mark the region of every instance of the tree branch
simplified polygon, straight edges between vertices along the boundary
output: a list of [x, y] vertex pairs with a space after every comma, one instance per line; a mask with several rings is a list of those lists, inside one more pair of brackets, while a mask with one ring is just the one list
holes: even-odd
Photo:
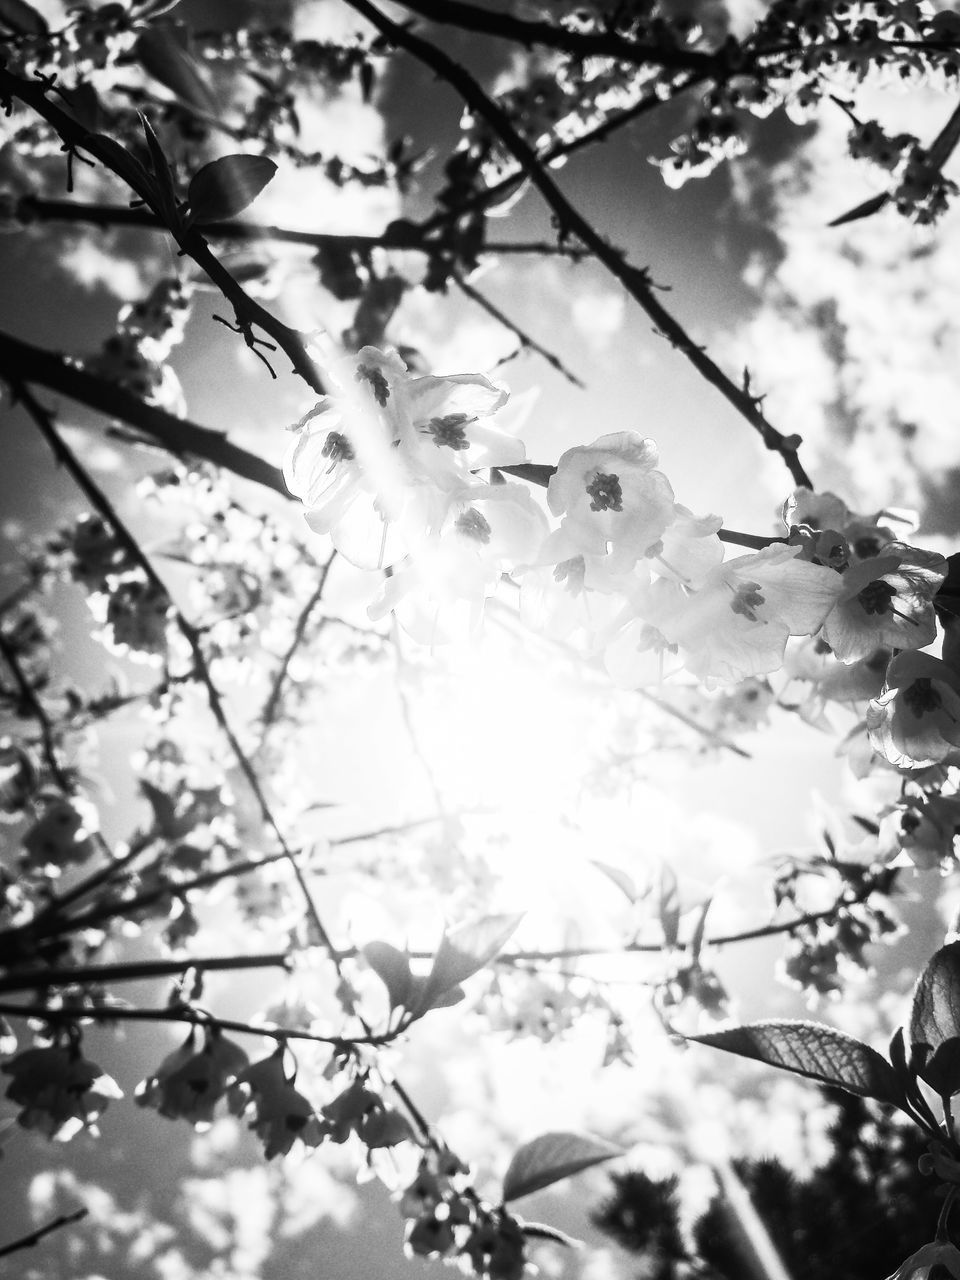
[[85, 1206], [71, 1213], [61, 1215], [50, 1222], [28, 1234], [0, 1248], [0, 1257], [5, 1257], [18, 1251], [35, 1246], [45, 1237], [55, 1231], [65, 1226], [75, 1224], [87, 1216], [89, 1211]]
[[291, 965], [288, 951], [255, 955], [150, 961], [134, 961], [116, 964], [93, 965], [0, 975], [0, 994], [53, 987], [80, 985], [87, 983], [110, 983], [151, 980], [182, 975], [188, 968], [204, 972], [225, 972], [269, 968], [282, 968], [289, 973]]
[[223, 468], [238, 476], [291, 498], [279, 470], [260, 457], [229, 442], [223, 433], [201, 426], [151, 405], [115, 384], [82, 369], [74, 362], [56, 353], [45, 350], [6, 333], [0, 332], [0, 377], [11, 383], [34, 383], [65, 395], [105, 415], [123, 422], [156, 441], [158, 445], [176, 455], [189, 454]]
[[[90, 983], [112, 983], [155, 980], [179, 976], [190, 969], [206, 972], [225, 972], [270, 968], [290, 970], [291, 958], [287, 951], [244, 956], [186, 958], [155, 961], [135, 961], [113, 965], [95, 965], [0, 975], [0, 993], [5, 994], [57, 986], [61, 987]], [[613, 956], [654, 955], [690, 949], [691, 942], [679, 942], [673, 947], [662, 940], [648, 943], [637, 941], [599, 945], [583, 945], [552, 949], [527, 949], [501, 952], [491, 963], [507, 967]], [[834, 920], [846, 910], [868, 898], [875, 888], [869, 883], [856, 898], [820, 910], [799, 915], [793, 919], [726, 934], [711, 935], [701, 940], [702, 947], [722, 947], [794, 933], [817, 923]], [[406, 953], [411, 961], [428, 962], [434, 959], [434, 952], [411, 950]], [[339, 953], [341, 959], [354, 958], [359, 954], [357, 947], [347, 947]], [[63, 1009], [64, 1016], [87, 1016], [87, 1012]]]
[[129, 152], [108, 136], [90, 132], [47, 97], [50, 81], [27, 81], [0, 66], [0, 100], [19, 100], [39, 114], [59, 135], [69, 156], [83, 150], [123, 180], [154, 214], [164, 221], [179, 249], [196, 263], [233, 307], [239, 327], [248, 346], [255, 350], [260, 341], [253, 336], [254, 327], [263, 330], [290, 359], [293, 369], [320, 395], [326, 392], [318, 369], [307, 353], [302, 334], [278, 319], [250, 297], [213, 253], [199, 230], [169, 216], [160, 205], [158, 190], [150, 176]]
[[52, 777], [64, 795], [70, 795], [74, 789], [74, 784], [60, 762], [57, 750], [55, 728], [37, 693], [20, 664], [15, 650], [0, 629], [0, 653], [12, 673], [23, 701], [39, 724], [43, 756]]
[[516, 337], [522, 349], [531, 351], [539, 355], [554, 369], [569, 382], [580, 389], [586, 389], [586, 384], [566, 367], [558, 356], [543, 346], [522, 329], [483, 294], [467, 282], [458, 271], [453, 270], [450, 275], [461, 291]]
[[637, 66], [651, 65], [703, 73], [721, 73], [726, 65], [719, 55], [631, 39], [612, 31], [576, 31], [551, 22], [523, 20], [508, 12], [496, 12], [459, 0], [400, 0], [405, 8], [433, 22], [512, 41], [528, 48], [534, 45], [553, 49], [581, 59], [602, 57]]
[[785, 437], [765, 419], [756, 399], [735, 384], [688, 334], [656, 297], [648, 271], [629, 265], [621, 251], [612, 247], [572, 205], [547, 173], [533, 147], [516, 130], [507, 113], [489, 97], [473, 77], [438, 48], [392, 21], [368, 0], [347, 0], [351, 7], [374, 24], [388, 41], [421, 61], [457, 91], [469, 109], [486, 122], [539, 192], [557, 220], [561, 239], [572, 235], [582, 242], [624, 287], [652, 320], [656, 330], [684, 355], [710, 385], [714, 386], [759, 434], [765, 446], [781, 456], [797, 486], [812, 487], [812, 483], [797, 457], [797, 437]]
[[[265, 824], [272, 832], [293, 870], [319, 941], [328, 951], [334, 963], [338, 965], [338, 953], [322, 921], [296, 857], [283, 836], [264, 794], [259, 778], [244, 751], [228, 719], [218, 690], [211, 676], [198, 632], [171, 600], [170, 607], [177, 626], [190, 648], [197, 677], [205, 689], [211, 710], [255, 798]], [[86, 498], [113, 529], [118, 540], [141, 570], [149, 583], [169, 600], [167, 589], [148, 558], [107, 497], [79, 462], [57, 431], [52, 416], [33, 396], [26, 387], [15, 383], [15, 390], [57, 459], [68, 472]]]
[[261, 712], [260, 719], [263, 734], [261, 745], [276, 716], [279, 707], [281, 694], [290, 664], [303, 640], [310, 617], [321, 601], [328, 577], [337, 554], [335, 549], [322, 567], [316, 588], [302, 609], [297, 619], [291, 642], [283, 656], [269, 693]]
[[[97, 411], [123, 422], [156, 441], [158, 445], [178, 456], [191, 455], [293, 500], [280, 470], [259, 456], [230, 443], [222, 433], [177, 417], [151, 405], [112, 383], [83, 370], [63, 356], [40, 348], [0, 331], [0, 376], [12, 385], [16, 382], [34, 383], [63, 394]], [[725, 528], [717, 532], [720, 539], [731, 544], [760, 549], [785, 540]], [[528, 464], [499, 469], [543, 488], [556, 468], [551, 464]]]
[[[436, 253], [438, 246], [419, 225], [405, 221], [389, 225], [381, 235], [350, 235], [297, 230], [278, 226], [238, 221], [209, 222], [204, 224], [204, 235], [210, 239], [244, 243], [286, 243], [316, 249], [335, 249], [367, 254], [376, 249], [413, 251], [429, 255]], [[148, 209], [65, 200], [46, 199], [32, 195], [20, 198], [16, 215], [28, 227], [34, 222], [63, 222], [109, 228], [113, 227], [168, 231], [168, 223]], [[486, 254], [578, 257], [583, 253], [575, 248], [536, 241], [503, 241], [484, 245], [481, 252]]]
[[45, 1020], [49, 1023], [89, 1020], [96, 1022], [144, 1022], [159, 1023], [170, 1022], [202, 1027], [213, 1025], [220, 1030], [271, 1038], [280, 1043], [292, 1039], [343, 1047], [359, 1045], [378, 1047], [392, 1043], [405, 1028], [379, 1034], [367, 1032], [358, 1036], [327, 1035], [294, 1029], [272, 1027], [216, 1017], [203, 1010], [180, 1006], [151, 1009], [105, 1006], [93, 1006], [81, 1009], [71, 1008], [54, 1009], [43, 1006], [29, 1006], [1, 1003], [0, 1012], [3, 1016]]

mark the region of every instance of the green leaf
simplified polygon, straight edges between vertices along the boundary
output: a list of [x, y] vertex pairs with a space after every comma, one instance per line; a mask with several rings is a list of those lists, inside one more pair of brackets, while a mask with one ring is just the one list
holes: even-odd
[[860, 1096], [897, 1104], [902, 1096], [894, 1069], [879, 1053], [853, 1037], [825, 1025], [801, 1020], [784, 1020], [753, 1023], [719, 1032], [690, 1037], [691, 1041], [719, 1048], [743, 1057], [759, 1061], [823, 1083], [839, 1087]]
[[0, 0], [0, 25], [18, 35], [46, 36], [50, 30], [42, 14], [24, 0]]
[[960, 1088], [960, 1057], [954, 1043], [960, 1036], [960, 942], [952, 942], [937, 951], [919, 977], [914, 993], [909, 1029], [912, 1045], [929, 1047], [930, 1055], [918, 1074], [942, 1095], [952, 1094]]
[[414, 978], [411, 970], [408, 954], [388, 943], [375, 941], [364, 946], [360, 951], [367, 962], [385, 985], [390, 1000], [391, 1012], [399, 1008], [409, 1007]]
[[145, 71], [171, 91], [180, 100], [206, 114], [216, 115], [217, 105], [211, 89], [186, 47], [186, 29], [169, 22], [150, 26], [141, 33], [133, 51]]
[[265, 156], [238, 154], [219, 158], [202, 167], [191, 179], [188, 190], [191, 223], [202, 224], [230, 219], [251, 204], [271, 180], [277, 169], [275, 162]]
[[601, 1139], [570, 1132], [551, 1132], [543, 1135], [521, 1146], [512, 1158], [504, 1179], [503, 1202], [515, 1200], [544, 1188], [597, 1164], [624, 1155], [623, 1149]]
[[[491, 915], [458, 928], [442, 938], [430, 973], [412, 1010], [418, 1016], [430, 1009], [457, 1002], [463, 995], [458, 989], [462, 982], [477, 972], [496, 956], [518, 925], [523, 915]], [[444, 1000], [450, 993], [456, 993], [456, 1000]]]

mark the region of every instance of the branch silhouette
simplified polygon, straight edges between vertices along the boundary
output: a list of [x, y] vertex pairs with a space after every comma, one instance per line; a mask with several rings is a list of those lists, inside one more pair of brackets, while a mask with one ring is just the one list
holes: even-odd
[[556, 218], [560, 239], [575, 237], [606, 267], [654, 322], [655, 327], [736, 410], [757, 431], [766, 448], [780, 455], [797, 486], [814, 487], [797, 454], [798, 439], [782, 435], [764, 416], [756, 399], [731, 380], [655, 296], [655, 287], [647, 270], [630, 265], [621, 251], [611, 246], [571, 203], [548, 174], [535, 150], [517, 131], [506, 112], [490, 98], [473, 77], [443, 51], [392, 20], [368, 0], [347, 0], [351, 7], [374, 24], [388, 42], [408, 52], [454, 88], [466, 104], [487, 125], [521, 167], [524, 174], [537, 189]]

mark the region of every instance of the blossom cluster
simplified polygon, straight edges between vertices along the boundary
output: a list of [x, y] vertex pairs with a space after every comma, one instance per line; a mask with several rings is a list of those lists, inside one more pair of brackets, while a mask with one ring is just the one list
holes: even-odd
[[[838, 95], [849, 98], [867, 78], [887, 78], [901, 84], [920, 80], [950, 91], [960, 73], [957, 15], [923, 2], [893, 3], [887, 0], [839, 5], [804, 4], [797, 0], [780, 0], [768, 7], [752, 34], [738, 46], [731, 42], [730, 74], [706, 93], [689, 128], [671, 144], [671, 154], [657, 163], [668, 186], [679, 187], [691, 178], [706, 177], [724, 160], [742, 154], [748, 147], [750, 115], [761, 120], [781, 106], [794, 123], [807, 124], [821, 103]], [[851, 155], [876, 162], [893, 176], [890, 194], [899, 212], [922, 224], [935, 221], [944, 211], [956, 185], [944, 178], [938, 162], [907, 134], [888, 137], [874, 121], [856, 127], [851, 136]]]
[[404, 1191], [400, 1199], [400, 1211], [407, 1220], [406, 1247], [409, 1254], [456, 1263], [461, 1270], [494, 1280], [520, 1280], [528, 1269], [526, 1258], [526, 1239], [520, 1223], [503, 1207], [495, 1207], [479, 1199], [465, 1181], [468, 1169], [450, 1149], [440, 1146], [426, 1150], [415, 1179]]
[[59, 29], [38, 34], [23, 34], [10, 39], [11, 68], [23, 74], [67, 74], [82, 79], [113, 65], [133, 48], [141, 22], [135, 10], [148, 8], [147, 0], [133, 0], [133, 4], [114, 1], [96, 6], [84, 3], [71, 6], [68, 19]]
[[72, 1043], [37, 1045], [21, 1052], [4, 1063], [0, 1069], [12, 1079], [5, 1096], [21, 1107], [17, 1119], [22, 1127], [35, 1130], [52, 1139], [67, 1141], [84, 1128], [96, 1134], [96, 1121], [112, 1099], [122, 1098], [123, 1094], [115, 1081], [96, 1064], [85, 1058], [78, 1044]]
[[677, 502], [652, 441], [626, 430], [565, 451], [548, 479], [545, 511], [525, 484], [505, 477], [504, 470], [523, 471], [524, 445], [496, 421], [508, 394], [482, 375], [416, 376], [394, 354], [367, 347], [338, 372], [339, 387], [301, 421], [284, 467], [287, 484], [303, 503], [308, 524], [356, 565], [389, 571], [369, 614], [376, 620], [392, 610], [403, 627], [419, 641], [432, 645], [477, 629], [487, 600], [507, 573], [520, 584], [520, 612], [528, 625], [601, 658], [614, 682], [626, 689], [652, 683], [684, 670], [708, 687], [762, 677], [783, 667], [790, 637], [808, 637], [822, 661], [815, 683], [822, 698], [871, 702], [866, 724], [873, 748], [892, 763], [916, 767], [942, 761], [960, 748], [960, 673], [924, 650], [938, 638], [934, 600], [948, 570], [944, 557], [899, 541], [889, 515], [858, 516], [833, 495], [799, 489], [784, 507], [784, 535], [755, 551], [726, 559], [720, 516], [698, 516]]
[[82, 364], [87, 370], [116, 384], [152, 404], [182, 416], [186, 410], [182, 387], [168, 360], [172, 349], [182, 341], [191, 305], [192, 290], [178, 276], [160, 278], [145, 299], [125, 305], [120, 311], [115, 332], [105, 340], [99, 352], [83, 359]]

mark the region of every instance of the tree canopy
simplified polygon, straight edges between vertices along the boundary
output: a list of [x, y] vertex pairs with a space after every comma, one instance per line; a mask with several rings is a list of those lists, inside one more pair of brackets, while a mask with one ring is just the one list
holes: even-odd
[[960, 814], [960, 421], [956, 151], [960, 137], [960, 13], [939, 3], [716, 0], [120, 0], [0, 0], [0, 381], [4, 447], [0, 622], [0, 1173], [10, 1190], [0, 1254], [30, 1276], [251, 1280], [457, 1268], [477, 1277], [638, 1274], [669, 1280], [873, 1274], [899, 1280], [960, 1273], [954, 1206], [960, 1174], [951, 1099], [960, 1089], [960, 961], [954, 881]]

